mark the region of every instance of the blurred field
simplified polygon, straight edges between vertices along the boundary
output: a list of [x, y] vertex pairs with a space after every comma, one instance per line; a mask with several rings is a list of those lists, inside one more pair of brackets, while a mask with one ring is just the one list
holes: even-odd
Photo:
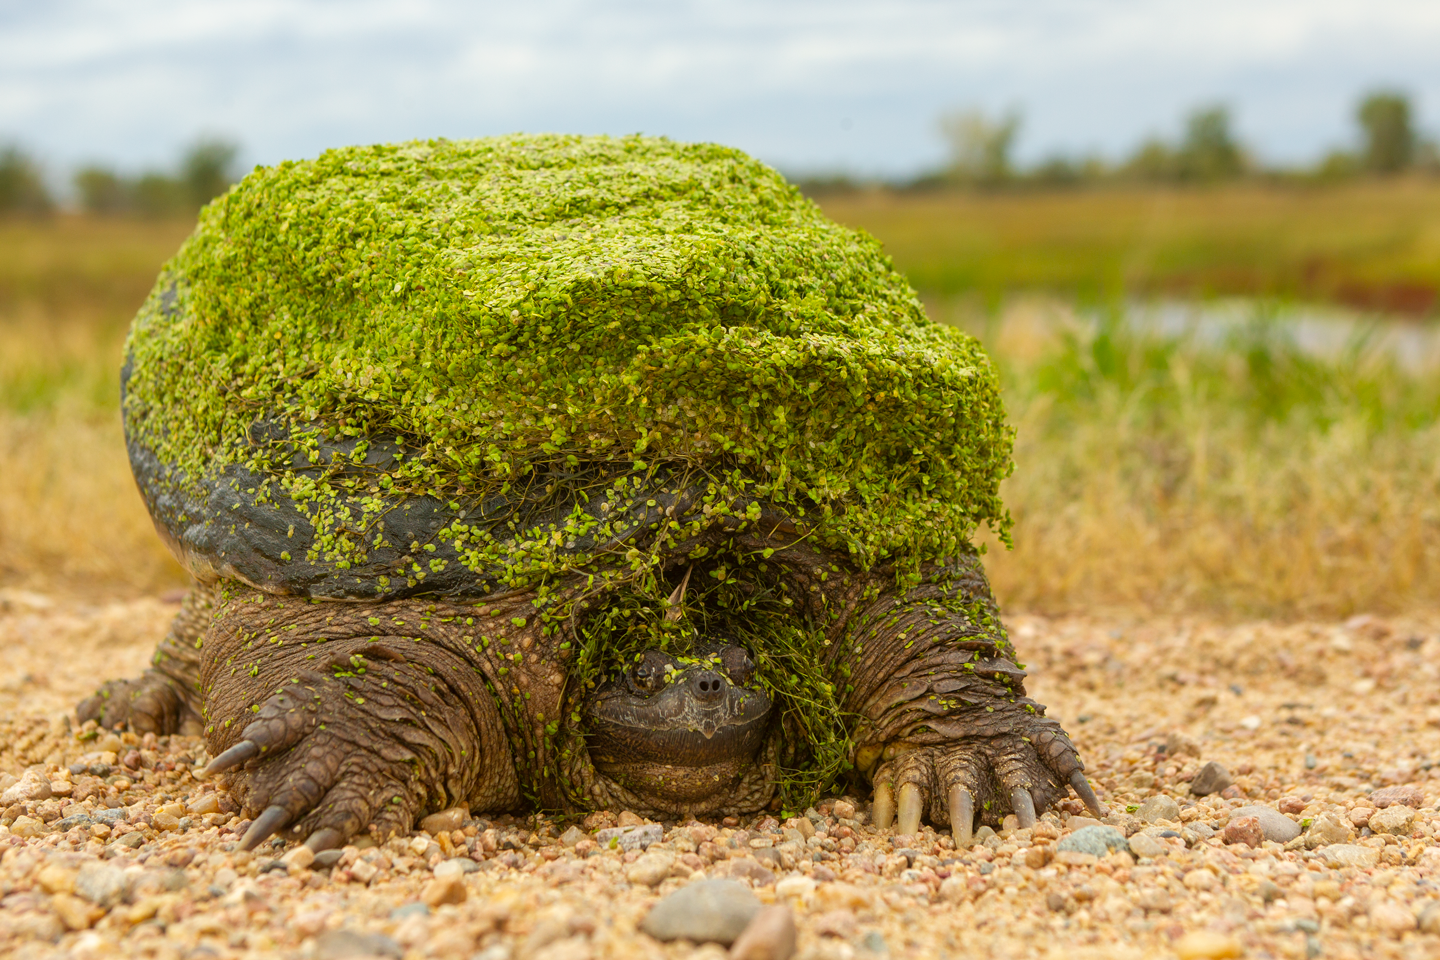
[[182, 573], [157, 540], [130, 477], [118, 417], [118, 374], [122, 344], [129, 320], [148, 291], [160, 266], [190, 230], [189, 223], [99, 221], [58, 218], [39, 221], [0, 221], [0, 479], [0, 583], [53, 588], [82, 585], [110, 592], [149, 591], [182, 583]]
[[1326, 187], [1248, 183], [1189, 189], [1116, 185], [1071, 190], [926, 193], [864, 192], [821, 194], [818, 201], [832, 218], [876, 235], [918, 288], [936, 295], [970, 293], [992, 303], [1016, 290], [1040, 290], [1099, 303], [1139, 294], [1236, 295], [1343, 303], [1353, 307], [1414, 315], [1432, 314], [1440, 303], [1440, 180], [1360, 180]]
[[[931, 314], [976, 330], [997, 358], [1018, 440], [1016, 475], [1006, 483], [1006, 499], [1017, 520], [1014, 551], [991, 548], [986, 565], [1007, 608], [1053, 613], [1113, 606], [1244, 615], [1323, 616], [1434, 606], [1440, 598], [1440, 369], [1402, 365], [1372, 342], [1320, 358], [1300, 350], [1266, 311], [1225, 336], [1163, 336], [1135, 328], [1119, 313], [1076, 314], [1063, 299], [1010, 299], [1002, 311], [977, 308], [975, 297], [935, 297]], [[64, 219], [0, 226], [0, 585], [136, 594], [181, 585], [184, 578], [154, 534], [129, 475], [117, 418], [118, 368], [125, 327], [161, 265], [189, 230], [188, 224]], [[1139, 194], [1106, 209], [1096, 193], [1036, 198], [1033, 210], [1014, 205], [1011, 232], [980, 224], [967, 212], [1021, 202], [1013, 197], [938, 197], [928, 214], [917, 198], [850, 199], [831, 212], [853, 223], [864, 218], [920, 283], [937, 292], [964, 289], [967, 276], [1002, 289], [1027, 277], [1086, 276], [1083, 258], [1111, 266], [1120, 286], [1164, 275], [1153, 265], [1181, 263], [1184, 244], [1160, 230], [1151, 259], [1125, 254], [1121, 237], [1143, 219]], [[1440, 191], [1416, 193], [1412, 207], [1432, 210], [1430, 232], [1386, 247], [1418, 220], [1400, 200], [1413, 187], [1401, 184], [1386, 215], [1365, 218], [1365, 187], [1342, 188], [1326, 203], [1353, 204], [1359, 218], [1353, 233], [1332, 225], [1328, 250], [1349, 251], [1344, 270], [1380, 277], [1438, 237]], [[1211, 204], [1236, 211], [1295, 201], [1238, 188], [1223, 196], [1175, 195], [1165, 202], [1193, 211]], [[1088, 219], [1115, 224], [1113, 244], [1064, 234]], [[886, 236], [886, 224], [923, 222], [933, 232]], [[1304, 229], [1282, 224], [1273, 228], [1304, 250]], [[1300, 262], [1287, 247], [1272, 262]]]

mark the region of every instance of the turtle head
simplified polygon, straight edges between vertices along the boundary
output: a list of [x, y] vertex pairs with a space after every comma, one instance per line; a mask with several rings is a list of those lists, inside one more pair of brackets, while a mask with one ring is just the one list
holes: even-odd
[[754, 680], [755, 665], [744, 648], [731, 644], [711, 644], [698, 648], [693, 656], [678, 658], [652, 648], [638, 657], [625, 670], [601, 683], [585, 703], [586, 737], [592, 763], [601, 774], [641, 796], [655, 799], [660, 806], [687, 805], [726, 793], [750, 770], [766, 737], [773, 702], [762, 690], [749, 685]]

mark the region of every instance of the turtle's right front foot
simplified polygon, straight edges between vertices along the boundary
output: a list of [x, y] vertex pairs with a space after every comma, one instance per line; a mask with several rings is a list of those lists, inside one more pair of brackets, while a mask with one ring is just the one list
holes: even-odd
[[133, 680], [108, 681], [93, 695], [77, 705], [78, 719], [83, 723], [93, 719], [102, 726], [113, 729], [127, 728], [135, 733], [176, 734], [198, 735], [201, 731], [200, 718], [189, 705], [176, 680], [153, 668]]
[[481, 770], [481, 733], [468, 705], [490, 699], [473, 671], [442, 649], [408, 642], [406, 648], [371, 642], [335, 649], [326, 666], [286, 664], [288, 648], [273, 651], [252, 677], [250, 670], [215, 671], [214, 685], [207, 689], [207, 741], [213, 750], [221, 748], [201, 776], [227, 775], [226, 784], [254, 820], [241, 841], [241, 849], [251, 849], [275, 834], [301, 841], [316, 851], [338, 846], [368, 827], [382, 835], [407, 832], [418, 815], [470, 799]]

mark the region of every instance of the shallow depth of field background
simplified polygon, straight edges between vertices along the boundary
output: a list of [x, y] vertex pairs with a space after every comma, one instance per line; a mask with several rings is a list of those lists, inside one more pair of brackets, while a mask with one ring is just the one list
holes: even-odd
[[[1265, 171], [1248, 161], [1222, 123], [1220, 150], [1203, 138], [1216, 113], [1199, 112], [1182, 144], [1144, 144], [1122, 165], [1058, 161], [1027, 171], [1010, 169], [1003, 121], [972, 113], [953, 117], [952, 165], [909, 184], [813, 180], [802, 184], [833, 218], [876, 235], [921, 292], [933, 317], [981, 336], [1001, 372], [1009, 415], [1017, 430], [1016, 471], [1003, 490], [1015, 520], [1013, 551], [990, 542], [987, 566], [1006, 609], [1055, 612], [1113, 606], [1244, 616], [1338, 616], [1430, 606], [1440, 600], [1440, 351], [1434, 323], [1440, 279], [1440, 184], [1431, 147], [1412, 131], [1403, 163], [1358, 153], [1331, 155], [1305, 170]], [[75, 177], [80, 209], [58, 210], [37, 184], [34, 160], [11, 149], [0, 170], [0, 364], [0, 586], [127, 595], [183, 587], [184, 575], [157, 540], [131, 481], [118, 422], [118, 371], [126, 327], [162, 263], [189, 233], [197, 202], [224, 186], [225, 145], [206, 142], [191, 152], [176, 174], [126, 179], [98, 166]]]

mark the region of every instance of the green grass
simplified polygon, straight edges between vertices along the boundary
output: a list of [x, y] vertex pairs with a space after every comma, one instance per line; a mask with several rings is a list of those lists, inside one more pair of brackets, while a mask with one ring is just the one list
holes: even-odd
[[1052, 192], [836, 193], [819, 196], [825, 212], [845, 225], [865, 229], [881, 240], [899, 268], [925, 293], [935, 295], [974, 294], [992, 304], [1016, 290], [1042, 290], [1101, 304], [1137, 294], [1238, 295], [1340, 303], [1355, 307], [1421, 315], [1435, 312], [1440, 285], [1440, 181], [1419, 180], [1359, 181], [1325, 188], [1252, 184], [1183, 188], [1114, 186]]

